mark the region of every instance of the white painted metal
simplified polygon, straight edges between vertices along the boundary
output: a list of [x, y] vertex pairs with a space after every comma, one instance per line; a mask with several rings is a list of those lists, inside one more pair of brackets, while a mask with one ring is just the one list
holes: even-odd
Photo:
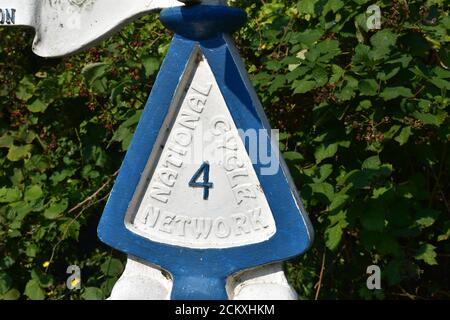
[[[132, 202], [140, 204], [136, 213], [132, 205], [127, 219], [129, 229], [153, 241], [192, 248], [227, 248], [257, 243], [265, 241], [275, 234], [276, 228], [272, 213], [246, 150], [213, 74], [204, 56], [198, 51], [192, 59], [193, 76], [187, 75], [191, 80], [185, 86], [177, 89], [185, 93], [179, 107], [177, 101], [170, 107], [173, 111], [175, 120], [167, 119], [167, 130], [162, 130], [159, 144], [154, 151], [159, 155], [152, 155], [142, 178], [142, 190], [137, 189], [137, 197]], [[206, 160], [210, 166], [209, 180], [212, 184], [207, 201], [203, 197], [204, 188], [189, 188], [189, 181]], [[257, 138], [259, 132], [254, 132], [253, 136]], [[259, 143], [256, 139], [250, 143]]]
[[[282, 269], [282, 264], [273, 264], [267, 266], [245, 271], [230, 277], [227, 282], [227, 290], [230, 300], [294, 300], [298, 299], [297, 294], [293, 288], [289, 285]], [[113, 289], [109, 300], [170, 300], [173, 283], [169, 275], [156, 266], [142, 261], [133, 257], [129, 257], [125, 270]]]
[[[230, 300], [294, 300], [298, 299], [296, 291], [290, 286], [284, 273], [281, 262], [274, 264], [260, 267], [250, 270], [246, 270], [235, 275], [229, 277], [227, 283], [227, 292]], [[163, 271], [158, 267], [138, 260], [130, 256], [124, 273], [117, 283], [109, 299], [114, 300], [165, 300], [170, 299], [172, 287], [172, 281], [167, 277], [167, 273]], [[233, 57], [237, 63], [240, 61], [239, 55], [233, 44], [232, 38], [227, 38], [228, 45], [233, 49]], [[247, 78], [248, 89], [258, 102], [255, 92]], [[246, 76], [245, 66], [239, 63], [239, 71], [242, 75]], [[258, 105], [259, 112], [263, 115], [262, 106]], [[285, 165], [281, 158], [281, 165]], [[312, 228], [308, 231], [312, 232]], [[298, 202], [301, 205], [300, 199]], [[274, 140], [274, 147], [276, 143]]]
[[3, 25], [8, 26], [14, 25], [24, 25], [32, 27], [36, 30], [36, 36], [33, 45], [33, 51], [38, 55], [45, 57], [57, 57], [74, 53], [94, 45], [99, 41], [112, 34], [129, 21], [150, 12], [164, 8], [183, 5], [183, 3], [173, 0], [134, 0], [130, 1], [118, 0], [0, 0], [0, 9], [5, 12], [14, 10], [15, 21], [4, 21]]
[[[251, 270], [247, 270], [235, 275], [229, 277], [227, 284], [227, 292], [230, 299], [235, 300], [294, 300], [298, 299], [297, 293], [289, 284], [283, 271], [281, 262], [271, 265], [259, 267]], [[109, 299], [114, 300], [165, 300], [170, 299], [172, 287], [172, 281], [167, 277], [167, 273], [162, 271], [159, 267], [149, 264], [132, 257], [129, 257], [126, 268], [124, 273], [115, 286]], [[256, 98], [256, 93], [248, 80], [248, 88], [253, 96]], [[244, 66], [240, 64], [239, 68], [242, 75], [246, 75], [246, 71]], [[234, 50], [233, 54], [235, 61], [240, 61], [238, 52]], [[230, 46], [234, 48], [233, 41], [229, 37], [228, 41]], [[262, 106], [259, 106], [260, 112], [262, 112]], [[283, 159], [280, 159], [282, 165], [284, 165]], [[301, 205], [300, 201], [297, 202]]]
[[[0, 0], [0, 8], [5, 15], [7, 9], [10, 19], [14, 13], [14, 20], [0, 19], [7, 26], [12, 24], [30, 26], [36, 29], [36, 36], [33, 46], [34, 52], [40, 56], [49, 57], [64, 56], [87, 48], [115, 31], [128, 21], [151, 11], [183, 4], [175, 0], [142, 0], [136, 1], [106, 0]], [[134, 300], [170, 299], [172, 280], [156, 266], [130, 257], [124, 272], [112, 291], [111, 300], [125, 299]], [[273, 264], [240, 273], [229, 278], [227, 288], [230, 299], [296, 299], [297, 295], [289, 285], [282, 270], [281, 264]], [[142, 210], [130, 224], [138, 231], [152, 239], [174, 244], [181, 244], [193, 247], [227, 247], [233, 245], [243, 245], [268, 239], [275, 231], [273, 218], [264, 196], [259, 193], [256, 201], [261, 207], [262, 213], [267, 222], [261, 234], [239, 238], [230, 236], [231, 241], [212, 241], [195, 242], [192, 238], [186, 242], [176, 238], [164, 235], [160, 232], [152, 233], [134, 221], [142, 220]], [[211, 96], [218, 104], [222, 116], [229, 122], [231, 118], [224, 109], [224, 102], [220, 94], [212, 92]], [[192, 216], [197, 213], [205, 217], [206, 213], [195, 210], [195, 203], [191, 202], [190, 207], [186, 207], [184, 214]], [[211, 181], [216, 181], [216, 188], [226, 185], [224, 177], [217, 177], [214, 172], [211, 176]], [[198, 78], [212, 79], [205, 61], [198, 70], [207, 73]], [[254, 171], [249, 170], [249, 175], [245, 181], [251, 184], [258, 185]], [[201, 190], [191, 190], [192, 194], [184, 199], [201, 198]], [[230, 214], [233, 201], [223, 201], [223, 206]], [[224, 4], [225, 0], [202, 0], [206, 4]], [[238, 211], [246, 210], [235, 204], [234, 209]], [[242, 144], [238, 146], [238, 154], [242, 154]], [[248, 159], [244, 159], [246, 168], [251, 168], [248, 164]], [[236, 136], [235, 126], [232, 135]], [[223, 196], [229, 200], [231, 195]], [[214, 166], [221, 167], [218, 162]], [[213, 119], [211, 114], [208, 119]]]

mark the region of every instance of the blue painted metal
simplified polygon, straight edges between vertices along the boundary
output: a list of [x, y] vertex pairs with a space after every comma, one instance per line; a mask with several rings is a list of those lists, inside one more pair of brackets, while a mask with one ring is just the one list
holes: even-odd
[[168, 29], [172, 30], [177, 34], [193, 40], [199, 40], [211, 38], [223, 33], [231, 33], [237, 30], [245, 24], [247, 17], [245, 12], [239, 9], [230, 7], [213, 5], [193, 5], [195, 6], [177, 7], [166, 9], [161, 12], [160, 18], [162, 22]]
[[[240, 72], [239, 65], [242, 61], [236, 61], [227, 42], [225, 34], [220, 33], [210, 38], [199, 40], [198, 36], [204, 33], [200, 27], [198, 35], [176, 34], [155, 83], [113, 189], [109, 198], [98, 228], [98, 236], [102, 241], [118, 250], [151, 262], [171, 272], [174, 278], [173, 299], [227, 299], [225, 287], [227, 277], [236, 272], [253, 267], [294, 257], [306, 251], [312, 242], [313, 233], [302, 205], [291, 188], [289, 174], [282, 165], [276, 175], [260, 175], [262, 164], [258, 163], [253, 165], [275, 219], [277, 233], [270, 239], [261, 243], [224, 249], [194, 249], [153, 242], [127, 229], [125, 222], [125, 216], [138, 185], [170, 107], [179, 82], [188, 66], [188, 62], [194, 50], [198, 47], [206, 57], [237, 127], [244, 130], [253, 129], [265, 129], [270, 132], [267, 122], [263, 117], [258, 102], [250, 92], [251, 85], [245, 75]], [[164, 10], [161, 16], [172, 19], [182, 11], [178, 8]], [[203, 19], [204, 7], [199, 5], [189, 9], [197, 19]], [[164, 17], [162, 21], [179, 31], [185, 20], [183, 14], [175, 26]], [[266, 138], [271, 149], [270, 137]], [[269, 152], [279, 152], [277, 149]]]

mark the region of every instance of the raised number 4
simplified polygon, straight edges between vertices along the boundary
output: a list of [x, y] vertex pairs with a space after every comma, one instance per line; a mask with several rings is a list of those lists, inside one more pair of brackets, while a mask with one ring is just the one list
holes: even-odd
[[[204, 200], [208, 200], [209, 196], [209, 189], [213, 187], [213, 183], [209, 183], [209, 176], [210, 166], [208, 162], [204, 162], [194, 175], [189, 182], [189, 186], [195, 188], [204, 188], [203, 198]], [[203, 173], [203, 182], [197, 182], [197, 181], [200, 177]]]

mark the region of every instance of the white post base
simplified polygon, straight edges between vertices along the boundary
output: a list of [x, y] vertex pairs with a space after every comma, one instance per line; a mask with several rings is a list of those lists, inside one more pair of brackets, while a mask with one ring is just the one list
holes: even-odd
[[[230, 300], [294, 300], [298, 299], [297, 293], [289, 284], [283, 271], [281, 263], [274, 264], [245, 271], [230, 277], [227, 282], [227, 290]], [[170, 300], [172, 285], [172, 281], [169, 274], [156, 266], [142, 261], [133, 257], [129, 257], [127, 263], [125, 270], [121, 277], [116, 283], [108, 300]]]

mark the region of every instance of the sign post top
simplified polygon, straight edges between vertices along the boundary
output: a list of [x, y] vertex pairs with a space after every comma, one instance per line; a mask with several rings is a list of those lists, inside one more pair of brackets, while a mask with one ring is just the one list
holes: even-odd
[[203, 5], [167, 8], [162, 11], [160, 17], [161, 21], [167, 28], [184, 37], [197, 40], [211, 38], [218, 34], [223, 33], [228, 34], [237, 30], [245, 24], [247, 17], [246, 13], [240, 9], [226, 6], [216, 5]]
[[35, 28], [36, 34], [33, 44], [33, 50], [37, 55], [45, 57], [57, 57], [72, 54], [90, 47], [118, 30], [127, 23], [145, 14], [165, 8], [184, 5], [184, 3], [176, 0], [142, 0], [136, 1], [108, 0], [0, 0], [0, 26], [6, 26], [23, 25]]
[[[227, 33], [237, 30], [246, 20], [245, 12], [236, 8], [200, 4], [178, 8], [166, 8], [160, 14], [164, 25], [176, 32], [173, 41], [159, 73], [100, 222], [98, 230], [99, 238], [108, 245], [128, 254], [150, 262], [170, 272], [174, 279], [172, 299], [226, 299], [225, 283], [228, 276], [239, 271], [294, 257], [306, 251], [312, 242], [313, 232], [311, 226], [277, 146], [272, 139], [270, 126], [246, 73], [244, 65]], [[250, 145], [240, 133], [255, 133], [256, 154], [264, 153], [272, 158], [275, 170], [265, 174], [265, 167], [260, 158], [251, 158]]]

